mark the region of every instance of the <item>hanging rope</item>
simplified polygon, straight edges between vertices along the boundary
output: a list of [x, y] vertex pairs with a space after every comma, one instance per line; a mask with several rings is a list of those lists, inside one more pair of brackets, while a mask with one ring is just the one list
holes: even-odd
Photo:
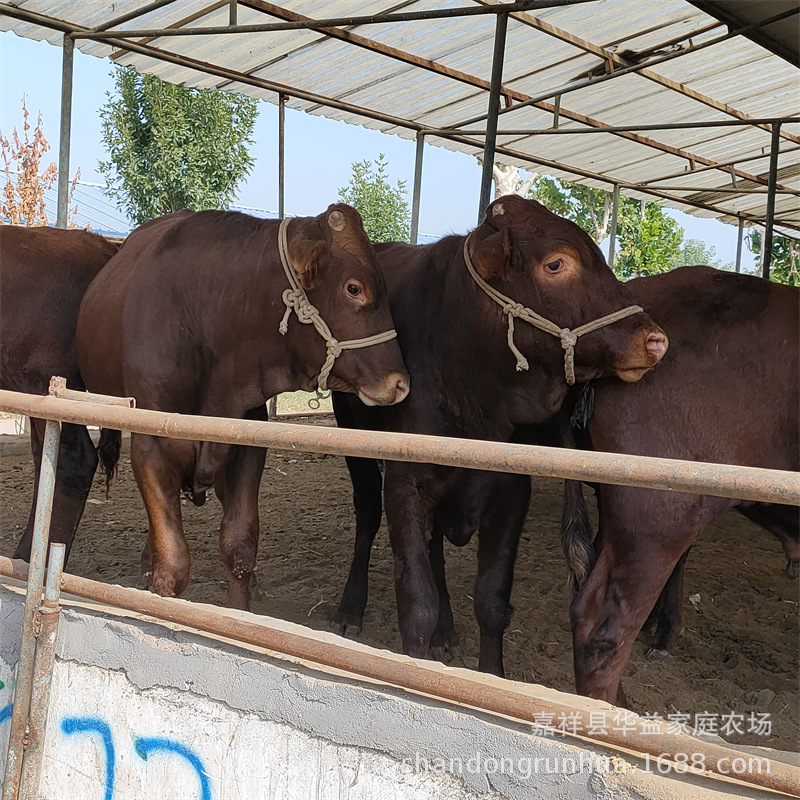
[[562, 328], [530, 309], [514, 301], [491, 286], [478, 274], [469, 255], [468, 248], [469, 236], [464, 240], [463, 257], [468, 270], [479, 287], [492, 299], [502, 307], [503, 312], [508, 318], [508, 328], [507, 337], [508, 345], [517, 360], [516, 369], [521, 371], [530, 369], [528, 361], [515, 345], [514, 338], [514, 320], [518, 318], [560, 339], [562, 347], [565, 352], [565, 375], [567, 383], [572, 386], [575, 382], [574, 365], [574, 348], [580, 336], [593, 331], [637, 313], [644, 312], [641, 306], [633, 305], [604, 316], [574, 329]]
[[364, 338], [342, 341], [337, 340], [315, 306], [309, 301], [305, 292], [298, 282], [296, 273], [291, 264], [288, 248], [288, 219], [283, 219], [280, 224], [278, 239], [280, 260], [291, 288], [284, 291], [282, 297], [286, 310], [279, 326], [280, 334], [285, 335], [288, 330], [288, 321], [293, 310], [296, 314], [298, 319], [302, 324], [312, 324], [326, 343], [327, 355], [318, 379], [318, 392], [327, 391], [327, 380], [337, 357], [345, 350], [358, 349], [392, 340], [398, 336], [395, 329]]

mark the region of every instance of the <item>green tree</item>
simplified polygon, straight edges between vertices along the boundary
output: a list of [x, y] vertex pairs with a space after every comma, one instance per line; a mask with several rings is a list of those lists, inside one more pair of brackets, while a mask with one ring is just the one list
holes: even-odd
[[683, 243], [671, 266], [673, 268], [688, 265], [707, 265], [719, 269], [731, 270], [733, 266], [731, 263], [723, 264], [716, 254], [716, 249], [712, 246], [706, 246], [704, 242], [696, 239], [687, 239]]
[[683, 229], [655, 203], [643, 203], [626, 198], [624, 213], [619, 214], [618, 227], [619, 252], [614, 265], [614, 269], [618, 276], [625, 280], [639, 276], [651, 275], [669, 271], [678, 255], [683, 237]]
[[107, 192], [123, 206], [134, 223], [139, 224], [162, 214], [185, 208], [197, 210], [226, 207], [234, 197], [238, 184], [251, 170], [255, 161], [248, 151], [257, 114], [257, 101], [234, 93], [192, 89], [164, 82], [155, 76], [141, 75], [128, 67], [115, 70], [116, 92], [100, 110], [103, 141], [109, 154], [109, 160], [100, 162], [99, 167], [107, 182]]
[[[797, 272], [800, 267], [800, 241], [777, 235], [773, 237], [772, 256], [769, 279], [773, 281], [796, 286], [800, 286], [800, 277]], [[754, 270], [760, 274], [761, 265], [762, 232], [754, 229], [748, 235], [746, 239], [749, 247], [755, 256]]]
[[338, 196], [340, 200], [353, 206], [362, 216], [366, 233], [372, 242], [409, 241], [410, 235], [410, 209], [405, 197], [407, 193], [405, 181], [398, 181], [394, 187], [390, 183], [387, 175], [388, 163], [384, 154], [380, 154], [374, 163], [368, 160], [352, 163], [352, 173], [348, 185], [338, 191]]

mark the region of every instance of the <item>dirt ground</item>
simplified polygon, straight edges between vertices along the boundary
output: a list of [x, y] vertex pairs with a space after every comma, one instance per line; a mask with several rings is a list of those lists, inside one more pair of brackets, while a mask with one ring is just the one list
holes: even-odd
[[[798, 684], [798, 583], [783, 576], [785, 560], [777, 540], [732, 511], [709, 527], [688, 558], [685, 596], [700, 594], [696, 609], [687, 603], [687, 629], [673, 657], [661, 662], [645, 661], [646, 643], [638, 641], [626, 673], [625, 685], [632, 708], [639, 713], [769, 713], [773, 734], [733, 736], [730, 741], [796, 751], [800, 742]], [[258, 575], [262, 597], [252, 610], [326, 631], [347, 574], [354, 527], [349, 479], [343, 458], [273, 451], [269, 453], [260, 492], [261, 534]], [[519, 553], [512, 603], [516, 609], [505, 639], [505, 661], [508, 677], [573, 692], [572, 662], [565, 566], [558, 544], [562, 482], [534, 478], [534, 494]], [[127, 586], [139, 585], [139, 560], [147, 529], [146, 515], [134, 482], [127, 455], [123, 455], [119, 476], [106, 500], [104, 482], [97, 476], [70, 561], [70, 573]], [[222, 508], [211, 492], [207, 504], [199, 509], [184, 501], [184, 521], [194, 563], [186, 599], [223, 604], [226, 572], [217, 556], [216, 536]], [[389, 543], [384, 529], [374, 547], [369, 599], [361, 642], [399, 651]], [[0, 457], [0, 553], [10, 555], [27, 518], [32, 484], [32, 463], [29, 456]], [[474, 541], [463, 550], [447, 545], [447, 574], [463, 654], [468, 661], [477, 657], [478, 634], [471, 607], [476, 555]]]

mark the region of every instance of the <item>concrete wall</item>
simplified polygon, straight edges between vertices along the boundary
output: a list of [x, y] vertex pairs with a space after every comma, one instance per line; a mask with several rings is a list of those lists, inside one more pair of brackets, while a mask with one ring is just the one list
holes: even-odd
[[[47, 729], [41, 795], [46, 800], [132, 800], [138, 798], [185, 800], [310, 800], [398, 799], [547, 798], [606, 800], [685, 798], [704, 800], [768, 795], [696, 776], [671, 779], [648, 773], [637, 759], [582, 746], [574, 740], [533, 736], [530, 727], [276, 657], [258, 648], [247, 648], [103, 607], [68, 602], [62, 616]], [[5, 762], [14, 665], [17, 658], [23, 598], [20, 586], [0, 577], [0, 766]], [[541, 687], [525, 687], [531, 693], [559, 695]]]

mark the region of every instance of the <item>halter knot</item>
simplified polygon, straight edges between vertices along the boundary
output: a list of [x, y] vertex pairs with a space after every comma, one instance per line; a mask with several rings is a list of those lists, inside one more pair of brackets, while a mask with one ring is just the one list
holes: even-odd
[[564, 351], [564, 367], [566, 382], [570, 385], [575, 384], [574, 363], [574, 349], [579, 336], [613, 323], [633, 314], [639, 313], [644, 310], [638, 305], [629, 306], [574, 329], [561, 328], [551, 321], [505, 295], [493, 287], [479, 275], [472, 262], [468, 247], [470, 236], [466, 236], [463, 247], [463, 256], [466, 267], [476, 284], [493, 300], [501, 306], [508, 319], [507, 343], [516, 359], [516, 371], [529, 370], [529, 364], [514, 342], [514, 319], [519, 318], [539, 329], [559, 338]]
[[310, 302], [298, 280], [289, 256], [288, 245], [288, 219], [283, 219], [280, 224], [278, 234], [278, 247], [281, 263], [291, 288], [284, 290], [282, 297], [286, 310], [279, 325], [279, 332], [284, 336], [288, 331], [288, 322], [293, 310], [302, 324], [312, 324], [326, 343], [326, 357], [318, 378], [318, 393], [326, 391], [328, 377], [333, 367], [335, 359], [346, 349], [358, 349], [395, 339], [397, 335], [394, 329], [359, 339], [340, 341], [335, 338], [316, 307]]

